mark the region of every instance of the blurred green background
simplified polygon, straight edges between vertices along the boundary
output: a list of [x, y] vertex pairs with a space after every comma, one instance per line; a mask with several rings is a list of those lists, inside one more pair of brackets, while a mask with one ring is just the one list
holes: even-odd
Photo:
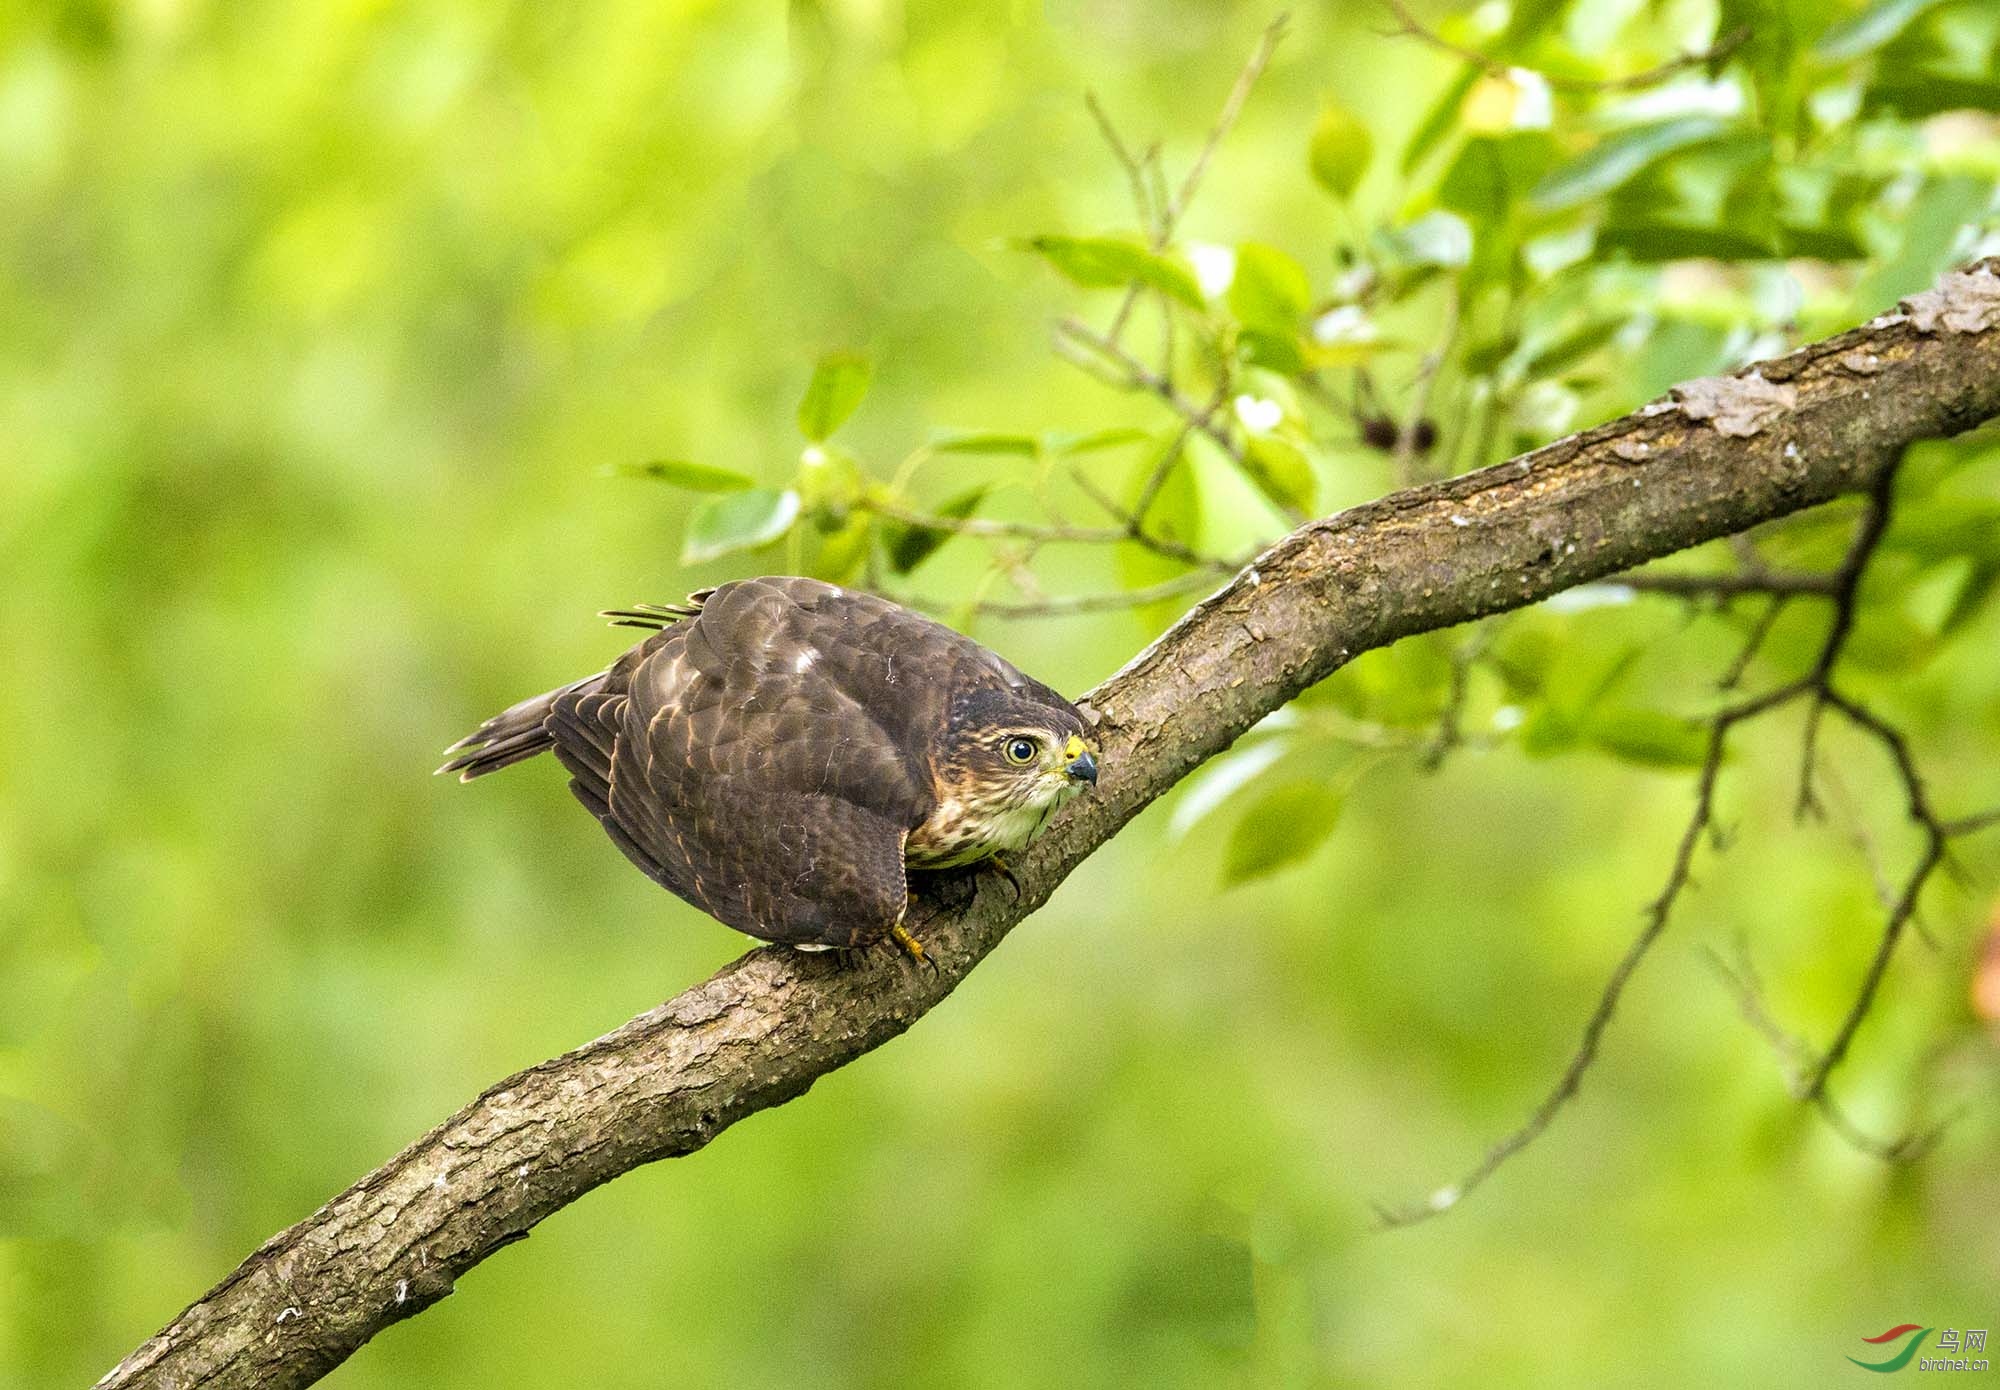
[[[744, 942], [635, 875], [543, 764], [466, 789], [427, 776], [440, 748], [500, 706], [598, 667], [623, 644], [592, 612], [797, 562], [796, 543], [678, 564], [692, 498], [613, 466], [687, 457], [784, 488], [801, 459], [793, 407], [823, 352], [866, 353], [874, 382], [842, 443], [877, 478], [937, 429], [1088, 430], [1158, 420], [1050, 355], [1047, 325], [1083, 296], [1012, 239], [1133, 226], [1125, 182], [1080, 101], [1087, 88], [1179, 178], [1272, 11], [1207, 3], [495, 4], [75, 2], [0, 15], [0, 1385], [86, 1384], [243, 1257], [498, 1077], [602, 1032], [734, 958]], [[1930, 1159], [1895, 1168], [1856, 1152], [1801, 1107], [1701, 953], [1747, 939], [1783, 1018], [1822, 1041], [1842, 1013], [1878, 930], [1870, 854], [1895, 874], [1915, 845], [1878, 752], [1834, 735], [1835, 815], [1794, 827], [1795, 724], [1746, 737], [1724, 793], [1736, 853], [1703, 859], [1699, 887], [1626, 1002], [1581, 1098], [1542, 1141], [1446, 1219], [1382, 1235], [1368, 1213], [1447, 1183], [1542, 1096], [1660, 880], [1691, 799], [1686, 759], [1659, 712], [1700, 710], [1747, 616], [1606, 593], [1489, 628], [1504, 665], [1473, 671], [1468, 745], [1431, 772], [1423, 755], [1461, 633], [1374, 655], [1253, 739], [1278, 765], [1223, 764], [1132, 825], [912, 1033], [686, 1159], [634, 1173], [560, 1214], [332, 1375], [332, 1386], [908, 1385], [1830, 1384], [1885, 1326], [2000, 1323], [1995, 1035], [1969, 995], [2000, 868], [1999, 836], [1966, 842], [1839, 1082], [1856, 1115], [1882, 1133], [1964, 1111]], [[1751, 22], [1751, 45], [1650, 114], [1558, 93], [1551, 134], [1532, 80], [1501, 91], [1367, 6], [1304, 5], [1181, 229], [1191, 244], [1271, 243], [1302, 266], [1316, 301], [1354, 299], [1408, 350], [1378, 371], [1397, 396], [1452, 293], [1465, 313], [1439, 384], [1441, 426], [1487, 411], [1489, 458], [1885, 306], [1991, 235], [1995, 152], [1988, 6], [1620, 3], [1426, 11], [1506, 61], [1616, 76]], [[1949, 812], [2000, 794], [2000, 457], [1979, 440], [1926, 452], [1865, 620], [1856, 685], [1905, 722]], [[1696, 203], [1714, 151], [1589, 164], [1623, 122], [1672, 122], [1734, 84], [1726, 121], [1757, 132], [1775, 207], [1818, 209], [1747, 245], [1740, 182], [1716, 183], [1705, 223], [1649, 221], [1669, 186]], [[976, 622], [979, 636], [1071, 693], [1113, 672], [1170, 613]], [[1316, 510], [1379, 494], [1396, 470], [1321, 402], [1298, 425]], [[1308, 146], [1329, 102], [1373, 132], [1366, 176], [1345, 200], [1308, 174]], [[1202, 459], [1203, 539], [1227, 549], [1281, 525], [1265, 502]], [[1002, 459], [940, 455], [908, 482], [921, 499], [996, 480], [1003, 509], [1035, 494]], [[1035, 558], [1048, 592], [1095, 592], [1159, 575], [1090, 548]], [[900, 584], [952, 606], [982, 584], [988, 552], [956, 540]], [[1286, 769], [1339, 796], [1283, 835], [1247, 798]], [[1838, 555], [1840, 509], [1770, 538], [1773, 555]], [[1773, 633], [1770, 670], [1809, 659], [1824, 617], [1800, 608]], [[1596, 303], [1619, 320], [1559, 362], [1535, 350]], [[1617, 683], [1622, 721], [1579, 724], [1563, 690]], [[1472, 258], [1411, 249], [1442, 215], [1472, 228]], [[1542, 161], [1533, 197], [1479, 179], [1521, 152]], [[1815, 159], [1867, 185], [1808, 188]], [[1361, 265], [1394, 287], [1374, 301], [1350, 283]]]

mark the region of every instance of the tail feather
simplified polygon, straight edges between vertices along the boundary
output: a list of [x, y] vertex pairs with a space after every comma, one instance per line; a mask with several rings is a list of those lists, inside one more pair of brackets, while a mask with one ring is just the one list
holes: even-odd
[[600, 673], [519, 703], [485, 721], [476, 730], [444, 751], [456, 755], [436, 770], [438, 774], [457, 773], [465, 783], [551, 749], [555, 741], [547, 723], [558, 700], [574, 691], [586, 690], [602, 681], [607, 673]]
[[[554, 725], [560, 718], [556, 703], [575, 692], [594, 696], [611, 672], [605, 671], [519, 703], [484, 722], [479, 728], [444, 751], [452, 756], [436, 773], [458, 773], [460, 781], [469, 781], [556, 747]], [[659, 633], [697, 615], [715, 589], [709, 588], [690, 594], [685, 602], [673, 604], [638, 604], [602, 613], [615, 626], [638, 627]], [[602, 780], [608, 781], [609, 747], [597, 733], [572, 717], [568, 724], [578, 746], [574, 755]], [[658, 639], [649, 639], [632, 651], [642, 653], [649, 651]], [[586, 713], [593, 716], [598, 712], [594, 703]]]
[[672, 604], [639, 603], [625, 609], [604, 610], [598, 615], [610, 620], [610, 626], [634, 627], [656, 631], [663, 630], [682, 620], [696, 616], [704, 603], [714, 592], [712, 588], [693, 592], [684, 603]]

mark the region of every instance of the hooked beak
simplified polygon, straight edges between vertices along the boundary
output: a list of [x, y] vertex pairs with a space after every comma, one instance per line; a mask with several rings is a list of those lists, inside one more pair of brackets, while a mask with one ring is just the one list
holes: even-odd
[[1094, 758], [1088, 751], [1081, 753], [1068, 763], [1066, 769], [1068, 775], [1072, 780], [1096, 784], [1098, 777], [1098, 766]]

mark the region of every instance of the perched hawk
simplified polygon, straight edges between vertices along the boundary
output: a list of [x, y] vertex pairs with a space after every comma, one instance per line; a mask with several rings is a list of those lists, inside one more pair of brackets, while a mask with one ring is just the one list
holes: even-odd
[[964, 865], [1027, 845], [1062, 803], [1098, 774], [1085, 723], [1074, 705], [969, 638], [884, 599], [801, 577], [770, 577], [724, 584], [677, 606], [641, 606], [604, 615], [654, 632], [601, 673], [510, 707], [454, 746], [443, 769], [468, 781], [551, 748], [572, 776], [570, 787], [631, 861], [659, 883], [740, 932], [806, 949], [858, 947], [889, 937], [920, 961], [923, 949], [905, 929], [906, 871]]

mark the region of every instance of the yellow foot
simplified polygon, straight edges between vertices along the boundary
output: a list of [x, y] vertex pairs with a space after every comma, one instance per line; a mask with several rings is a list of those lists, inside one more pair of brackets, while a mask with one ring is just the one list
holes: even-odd
[[916, 963], [930, 965], [935, 970], [936, 965], [921, 943], [899, 922], [890, 929], [890, 937], [900, 950]]

